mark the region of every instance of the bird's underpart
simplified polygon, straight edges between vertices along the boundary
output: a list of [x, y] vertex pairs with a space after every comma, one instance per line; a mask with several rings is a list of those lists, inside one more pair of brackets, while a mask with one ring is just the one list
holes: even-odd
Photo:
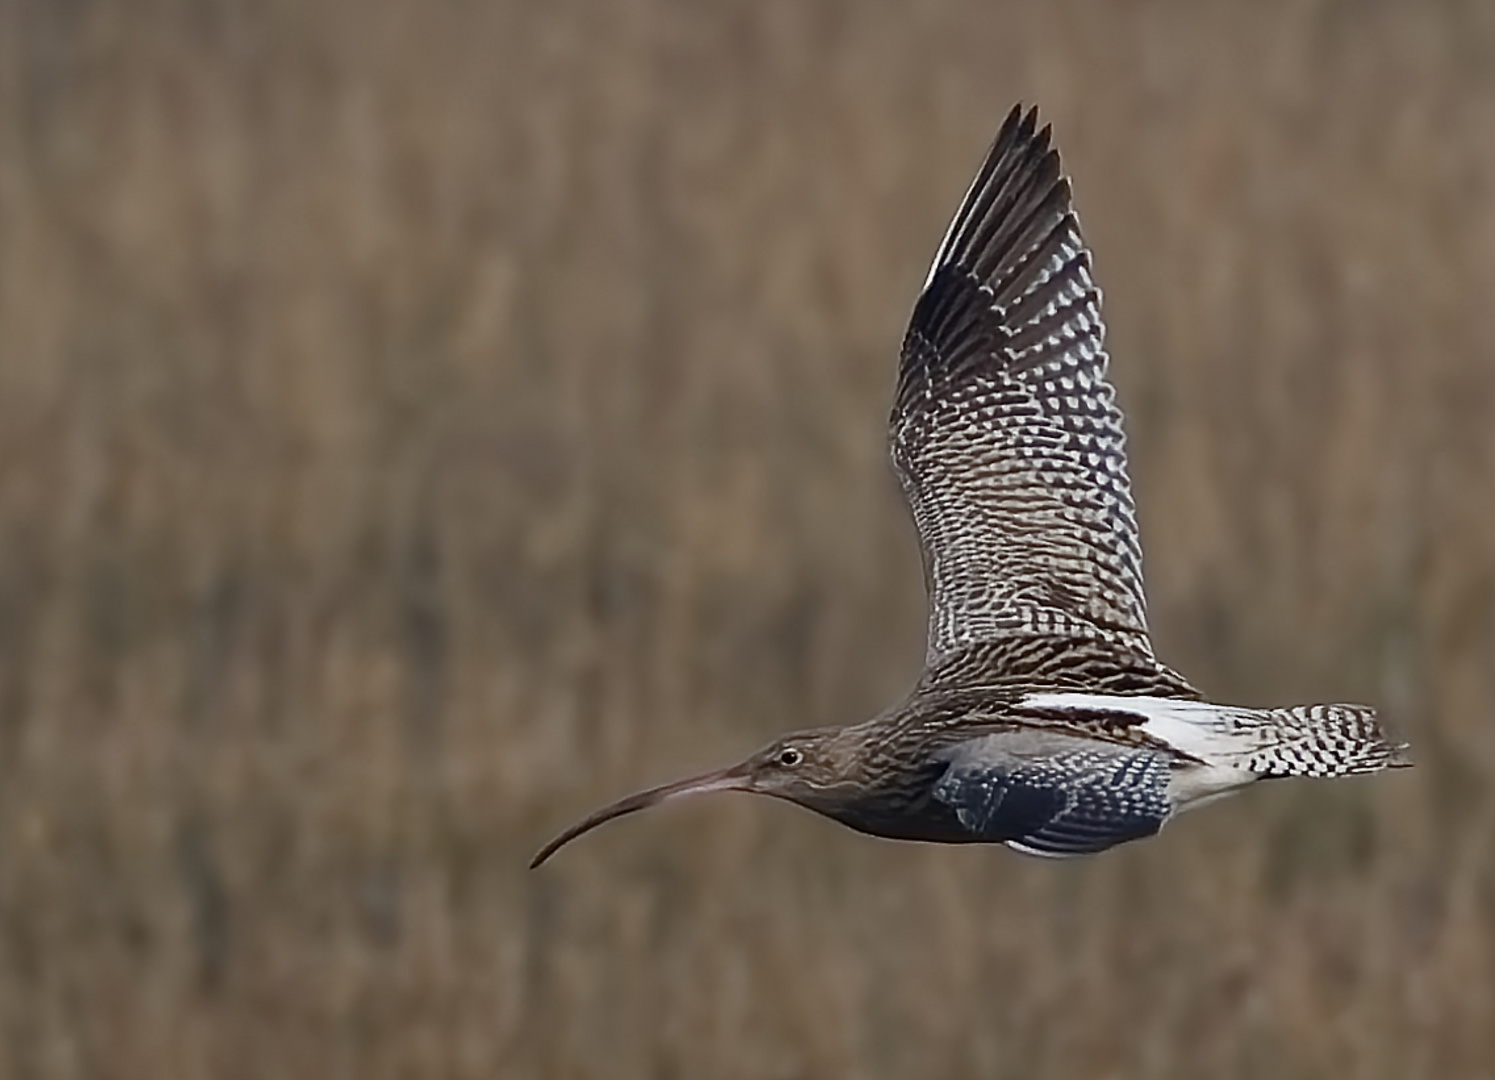
[[871, 835], [946, 843], [996, 842], [1033, 855], [1079, 855], [1153, 834], [1177, 813], [1261, 779], [1290, 776], [1332, 777], [1411, 764], [1406, 745], [1387, 739], [1370, 708], [1350, 704], [1258, 709], [1212, 704], [1153, 655], [1146, 619], [1140, 546], [1124, 451], [1122, 416], [1108, 379], [1100, 296], [1050, 131], [1019, 106], [1010, 113], [939, 246], [904, 340], [889, 434], [893, 461], [921, 539], [930, 603], [925, 674], [906, 701], [861, 725], [793, 732], [732, 767], [636, 793], [593, 813], [539, 850], [534, 867], [575, 837], [613, 818], [684, 796], [724, 790], [748, 791], [790, 800]]

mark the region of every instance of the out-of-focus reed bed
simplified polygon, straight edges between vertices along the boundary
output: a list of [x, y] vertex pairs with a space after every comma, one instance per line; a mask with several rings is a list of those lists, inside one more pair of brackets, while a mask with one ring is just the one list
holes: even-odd
[[[1128, 3], [560, 2], [0, 2], [0, 1077], [670, 1078], [1479, 1077], [1495, 1071], [1495, 57], [1487, 4]], [[915, 544], [882, 449], [897, 346], [927, 261], [997, 123], [1019, 97], [1054, 121], [1105, 292], [1161, 654], [1221, 699], [1370, 701], [1415, 745], [1415, 771], [1330, 785], [1266, 785], [1129, 848], [1075, 864], [872, 841], [774, 804], [729, 798], [610, 827], [531, 875], [524, 866], [539, 841], [605, 796], [740, 755], [785, 728], [859, 719], [904, 689], [921, 662], [923, 604]]]

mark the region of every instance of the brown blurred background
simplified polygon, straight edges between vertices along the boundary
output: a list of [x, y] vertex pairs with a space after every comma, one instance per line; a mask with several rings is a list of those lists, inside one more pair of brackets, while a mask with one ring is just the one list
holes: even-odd
[[[603, 0], [518, 4], [407, 0], [0, 0], [0, 1077], [999, 1078], [1451, 1078], [1495, 1076], [1495, 27], [1485, 3], [1051, 3]], [[1021, 97], [1054, 122], [1106, 292], [1114, 376], [1126, 409], [1158, 650], [1214, 696], [1246, 702], [1371, 701], [1415, 744], [1418, 770], [1333, 784], [1272, 784], [1192, 817], [1155, 840], [1075, 863], [874, 841], [770, 801], [726, 797], [617, 824], [528, 873], [533, 848], [599, 799], [743, 754], [784, 729], [860, 719], [906, 689], [922, 661], [923, 601], [915, 542], [884, 454], [884, 427], [901, 329], [936, 243], [1002, 115]]]

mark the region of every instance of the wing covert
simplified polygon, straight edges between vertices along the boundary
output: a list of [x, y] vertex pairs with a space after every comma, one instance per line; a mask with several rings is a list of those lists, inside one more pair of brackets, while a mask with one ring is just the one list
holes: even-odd
[[1107, 378], [1099, 293], [1048, 128], [1036, 132], [1036, 111], [1013, 109], [939, 248], [905, 339], [890, 430], [891, 451], [922, 542], [930, 605], [928, 652], [931, 661], [958, 648], [1011, 636], [1043, 635], [1115, 641], [1150, 658], [1139, 542], [1125, 459], [1121, 414]]
[[980, 737], [960, 747], [934, 790], [935, 797], [953, 809], [960, 823], [983, 841], [1004, 842], [1027, 852], [1051, 855], [1084, 855], [1156, 833], [1171, 813], [1166, 789], [1171, 769], [1167, 756], [1155, 751], [1104, 745], [1065, 735], [1036, 736], [1031, 732], [1009, 732]]

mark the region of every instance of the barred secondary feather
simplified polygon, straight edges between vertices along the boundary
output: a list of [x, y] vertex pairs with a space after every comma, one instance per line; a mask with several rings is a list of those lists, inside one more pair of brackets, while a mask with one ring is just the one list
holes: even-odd
[[793, 732], [735, 765], [641, 792], [596, 811], [543, 847], [533, 866], [576, 836], [612, 818], [678, 797], [716, 790], [745, 790], [793, 801], [866, 833], [907, 840], [1003, 843], [1026, 854], [1085, 855], [1152, 834], [1179, 812], [1265, 778], [1343, 776], [1411, 764], [1406, 745], [1387, 738], [1370, 707], [1336, 704], [1264, 709], [1213, 704], [1154, 656], [1147, 625], [1141, 550], [1126, 463], [1122, 415], [1108, 377], [1100, 294], [1050, 131], [1019, 106], [1008, 116], [936, 251], [903, 344], [890, 426], [891, 455], [921, 541], [930, 604], [925, 673], [906, 701], [862, 724]]

